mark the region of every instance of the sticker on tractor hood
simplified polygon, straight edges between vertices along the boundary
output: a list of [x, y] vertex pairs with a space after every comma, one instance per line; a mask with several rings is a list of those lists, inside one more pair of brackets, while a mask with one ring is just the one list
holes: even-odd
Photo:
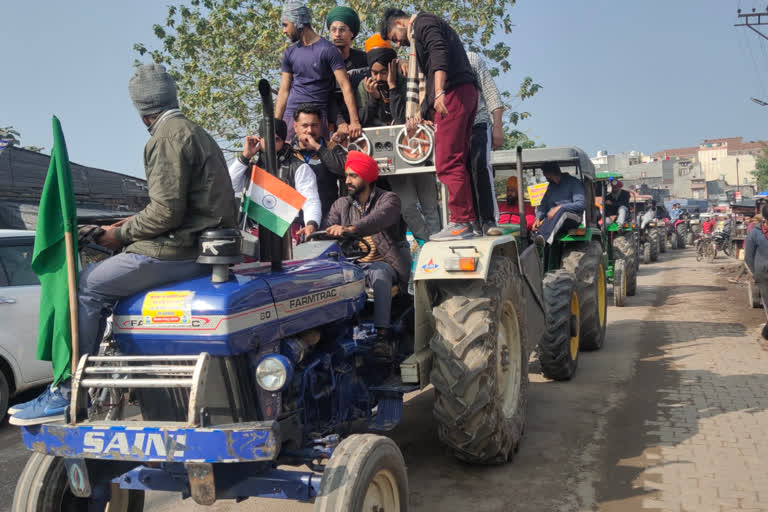
[[432, 258], [430, 258], [429, 262], [426, 264], [421, 266], [421, 268], [424, 272], [429, 273], [436, 271], [439, 267], [439, 265], [435, 263], [434, 262]]
[[196, 315], [190, 311], [190, 320], [186, 322], [161, 322], [151, 319], [148, 323], [145, 315], [121, 315], [115, 317], [113, 327], [116, 333], [127, 332], [182, 332], [186, 335], [199, 336], [224, 335], [236, 332], [307, 311], [341, 301], [355, 298], [364, 292], [364, 281], [360, 280], [340, 286], [314, 292], [301, 296], [228, 315]]

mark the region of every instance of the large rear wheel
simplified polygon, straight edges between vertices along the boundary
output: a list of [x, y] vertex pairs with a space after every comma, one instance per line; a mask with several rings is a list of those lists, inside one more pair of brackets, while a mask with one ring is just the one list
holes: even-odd
[[353, 434], [342, 441], [334, 451], [331, 458], [325, 468], [314, 507], [314, 512], [366, 512], [370, 511], [395, 512], [406, 512], [408, 508], [408, 482], [405, 462], [397, 445], [387, 437], [371, 434]]
[[472, 463], [502, 463], [510, 460], [520, 441], [524, 427], [528, 388], [528, 357], [521, 277], [517, 265], [509, 258], [496, 255], [492, 257], [486, 281], [448, 281], [441, 290], [442, 302], [433, 308], [437, 331], [429, 343], [435, 355], [431, 378], [436, 395], [433, 413], [438, 425], [438, 434], [441, 441], [451, 448], [457, 458]]
[[602, 245], [597, 241], [592, 241], [580, 247], [571, 249], [565, 254], [562, 267], [576, 275], [578, 296], [580, 305], [580, 348], [584, 350], [596, 350], [602, 347], [605, 337], [607, 314], [607, 299], [605, 269], [603, 265], [602, 252]]
[[143, 510], [144, 502], [144, 492], [135, 490], [125, 490], [113, 485], [109, 499], [100, 503], [92, 498], [78, 498], [71, 492], [63, 458], [34, 452], [30, 457], [17, 483], [13, 501], [12, 512], [78, 512], [82, 511], [139, 512]]
[[623, 259], [626, 263], [626, 296], [634, 296], [636, 292], [638, 267], [637, 256], [632, 237], [628, 236], [614, 238], [614, 247], [616, 259]]
[[543, 295], [545, 306], [545, 330], [539, 343], [537, 351], [543, 375], [548, 378], [555, 380], [569, 380], [574, 374], [578, 364], [580, 320], [580, 308], [575, 276], [570, 272], [564, 269], [558, 269], [546, 274], [543, 281]]
[[649, 234], [650, 247], [651, 245], [650, 253], [650, 257], [652, 262], [658, 261], [658, 257], [660, 244], [660, 239], [658, 231], [654, 231]]
[[676, 230], [678, 241], [677, 247], [675, 248], [681, 249], [685, 249], [686, 247], [687, 230], [684, 224], [681, 224], [677, 226]]

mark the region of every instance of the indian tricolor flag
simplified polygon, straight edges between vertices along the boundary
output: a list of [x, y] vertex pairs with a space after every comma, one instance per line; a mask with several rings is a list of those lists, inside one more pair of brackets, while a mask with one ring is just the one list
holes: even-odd
[[288, 185], [258, 166], [254, 166], [252, 171], [251, 180], [244, 206], [244, 210], [250, 218], [279, 236], [283, 236], [303, 206], [306, 198], [294, 189]]

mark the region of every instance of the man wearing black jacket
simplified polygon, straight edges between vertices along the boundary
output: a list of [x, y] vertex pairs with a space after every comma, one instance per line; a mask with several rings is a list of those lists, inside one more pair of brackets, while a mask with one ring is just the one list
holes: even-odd
[[444, 20], [434, 14], [420, 13], [410, 17], [400, 9], [386, 9], [380, 28], [381, 36], [397, 46], [414, 46], [418, 66], [426, 77], [426, 88], [424, 98], [420, 98], [420, 118], [408, 119], [409, 124], [425, 120], [434, 120], [436, 130], [435, 145], [435, 165], [438, 178], [448, 187], [449, 196], [448, 207], [452, 221], [442, 231], [431, 236], [430, 240], [454, 240], [474, 237], [472, 223], [478, 219], [473, 205], [472, 185], [467, 166], [472, 128], [477, 109], [478, 93], [475, 76], [460, 38]]
[[307, 164], [314, 170], [317, 181], [317, 186], [322, 208], [322, 218], [326, 216], [333, 203], [339, 196], [340, 181], [344, 176], [344, 164], [346, 160], [346, 151], [340, 146], [333, 143], [327, 144], [321, 135], [323, 129], [321, 123], [322, 113], [318, 107], [308, 104], [298, 106], [294, 113], [294, 130], [296, 134], [293, 140], [292, 148], [297, 161], [296, 165]]

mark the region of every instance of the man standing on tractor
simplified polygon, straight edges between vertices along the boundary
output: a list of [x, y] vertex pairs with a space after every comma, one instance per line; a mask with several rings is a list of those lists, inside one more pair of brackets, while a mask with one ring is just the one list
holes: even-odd
[[[107, 317], [118, 299], [167, 283], [189, 279], [209, 272], [210, 266], [196, 263], [199, 254], [198, 235], [207, 229], [236, 227], [236, 206], [224, 156], [214, 139], [200, 127], [186, 118], [179, 108], [175, 82], [162, 65], [147, 64], [138, 67], [129, 82], [129, 94], [151, 136], [143, 150], [149, 197], [148, 206], [132, 217], [106, 228], [97, 243], [109, 249], [122, 252], [87, 268], [79, 277], [78, 302], [78, 332], [81, 355], [98, 353]], [[37, 399], [20, 404], [9, 410], [13, 416], [9, 423], [16, 425], [33, 425], [63, 420], [71, 391], [71, 381], [67, 378], [56, 387], [49, 387]]]
[[481, 235], [498, 236], [503, 232], [495, 225], [499, 214], [499, 207], [496, 200], [493, 170], [491, 164], [491, 151], [503, 147], [504, 139], [502, 119], [504, 107], [500, 94], [492, 76], [482, 58], [476, 52], [468, 52], [467, 55], [471, 66], [476, 76], [479, 87], [477, 112], [472, 129], [469, 170], [473, 181], [474, 203], [478, 217], [477, 230]]
[[612, 190], [605, 199], [605, 214], [609, 221], [622, 225], [626, 222], [629, 216], [630, 198], [630, 193], [623, 189], [623, 183], [619, 180], [611, 180]]
[[420, 13], [410, 16], [399, 9], [390, 8], [385, 10], [380, 29], [381, 36], [397, 46], [413, 46], [409, 60], [408, 83], [408, 95], [406, 107], [407, 124], [411, 133], [420, 122], [434, 120], [435, 128], [435, 165], [438, 178], [448, 189], [448, 206], [451, 222], [441, 231], [430, 236], [430, 240], [455, 240], [475, 237], [472, 224], [477, 218], [473, 202], [472, 181], [468, 170], [469, 144], [476, 112], [478, 91], [475, 76], [460, 38], [449, 24], [439, 17], [428, 13]]
[[[361, 82], [358, 89], [359, 116], [364, 127], [403, 124], [405, 120], [406, 79], [399, 71], [397, 55], [390, 42], [383, 39], [380, 34], [374, 34], [365, 43], [368, 64], [370, 65], [370, 75]], [[387, 177], [393, 192], [399, 196], [402, 206], [402, 216], [415, 238], [426, 241], [434, 233], [440, 231], [440, 218], [438, 206], [437, 191], [434, 176], [428, 173], [413, 174]]]
[[[352, 43], [359, 32], [360, 26], [360, 20], [356, 11], [349, 7], [343, 6], [335, 6], [328, 14], [326, 18], [326, 26], [329, 31], [331, 42], [341, 53], [352, 90], [355, 91], [368, 72], [368, 65], [365, 52], [358, 49], [352, 48]], [[346, 137], [349, 131], [350, 116], [346, 106], [343, 92], [340, 83], [334, 80], [333, 92], [330, 97], [329, 110], [329, 122], [334, 123], [337, 134]]]
[[585, 209], [585, 190], [582, 181], [567, 173], [563, 173], [558, 165], [552, 162], [548, 162], [542, 165], [542, 172], [549, 184], [542, 200], [536, 211], [536, 221], [533, 228], [537, 233], [537, 240], [542, 240], [548, 244], [552, 244], [556, 235], [561, 231], [579, 226]]
[[315, 173], [322, 211], [322, 217], [326, 216], [334, 201], [339, 197], [339, 182], [344, 173], [344, 163], [347, 157], [344, 148], [331, 141], [328, 145], [322, 135], [322, 111], [317, 107], [310, 104], [304, 104], [297, 107], [293, 114], [294, 118], [293, 124], [295, 134], [291, 148], [295, 157], [290, 161], [292, 166], [296, 167], [304, 163], [309, 165]]
[[377, 342], [373, 353], [382, 358], [391, 359], [395, 352], [395, 343], [390, 337], [392, 287], [397, 284], [402, 293], [407, 289], [411, 264], [410, 253], [400, 221], [401, 203], [397, 195], [392, 192], [385, 191], [375, 186], [379, 173], [378, 163], [371, 157], [359, 151], [349, 151], [346, 163], [346, 183], [349, 196], [340, 198], [334, 203], [324, 223], [328, 235], [341, 238], [346, 234], [352, 234], [363, 238], [370, 247], [370, 252], [357, 262], [365, 270], [367, 286], [373, 289], [374, 301], [374, 324], [377, 329]]
[[[297, 234], [308, 235], [318, 229], [322, 221], [321, 202], [319, 196], [316, 176], [314, 170], [307, 164], [295, 156], [290, 145], [286, 144], [287, 128], [286, 123], [280, 119], [275, 119], [275, 149], [277, 156], [279, 170], [278, 177], [301, 194], [306, 200], [301, 211], [304, 226]], [[235, 193], [247, 193], [252, 163], [264, 169], [263, 156], [264, 141], [258, 136], [246, 136], [242, 153], [230, 164], [229, 171], [233, 189]], [[252, 162], [253, 157], [259, 154], [256, 161]]]
[[322, 134], [328, 138], [328, 108], [335, 83], [340, 85], [344, 100], [350, 116], [349, 135], [354, 140], [362, 134], [358, 117], [354, 94], [341, 53], [335, 46], [314, 31], [310, 21], [310, 14], [306, 5], [296, 0], [290, 0], [284, 4], [282, 14], [282, 31], [293, 43], [284, 53], [281, 65], [281, 81], [275, 107], [275, 117], [284, 119], [288, 126], [288, 139], [292, 139], [294, 134], [292, 122], [295, 110], [300, 104], [311, 104], [320, 110]]
[[[518, 183], [516, 175], [508, 178], [506, 186], [506, 199], [504, 203], [499, 204], [500, 215], [499, 216], [499, 224], [520, 224], [518, 196]], [[526, 225], [529, 232], [533, 229], [533, 226], [536, 221], [536, 212], [532, 205], [528, 201], [524, 201], [524, 209]]]

